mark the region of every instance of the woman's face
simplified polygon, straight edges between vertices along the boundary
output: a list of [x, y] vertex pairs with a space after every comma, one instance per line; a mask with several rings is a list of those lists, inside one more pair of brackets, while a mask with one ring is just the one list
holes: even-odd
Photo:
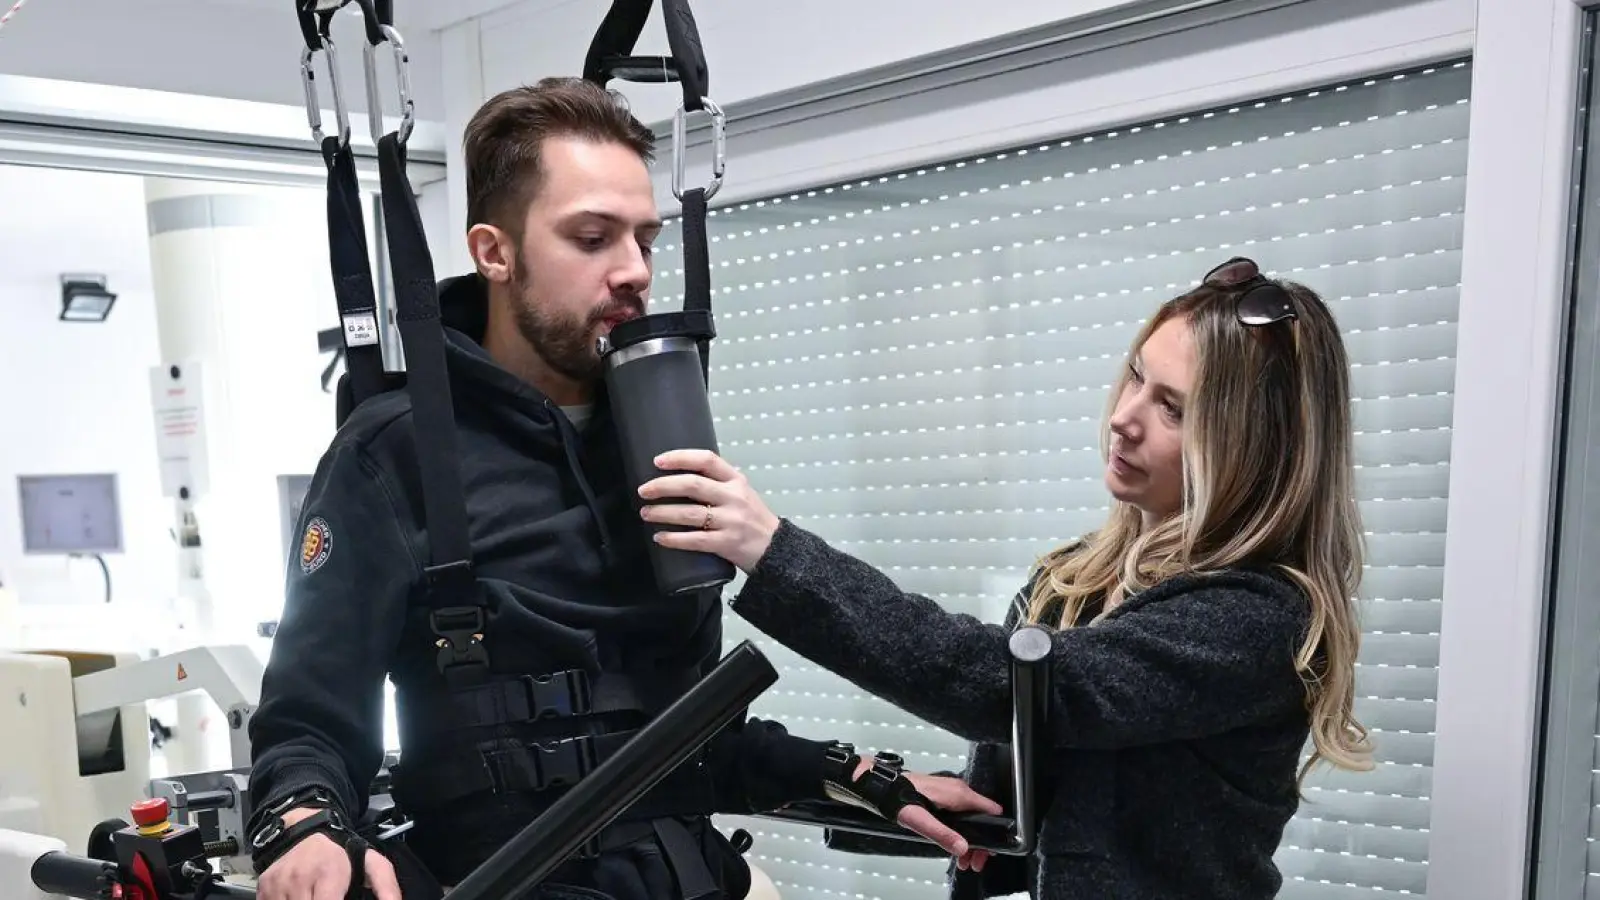
[[1111, 495], [1142, 510], [1146, 528], [1180, 511], [1183, 496], [1182, 427], [1185, 404], [1193, 384], [1195, 357], [1193, 340], [1187, 317], [1175, 316], [1154, 330], [1131, 360], [1127, 383], [1118, 399], [1110, 421], [1112, 436], [1105, 480]]

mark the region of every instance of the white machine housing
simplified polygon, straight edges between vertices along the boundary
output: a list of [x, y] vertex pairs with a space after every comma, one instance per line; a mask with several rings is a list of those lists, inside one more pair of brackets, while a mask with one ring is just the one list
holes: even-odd
[[[156, 792], [168, 798], [180, 818], [185, 783], [193, 782], [203, 790], [242, 793], [250, 762], [248, 723], [258, 705], [263, 668], [253, 651], [241, 644], [197, 648], [142, 661], [130, 653], [114, 654], [61, 651], [0, 652], [0, 729], [16, 736], [0, 758], [0, 897], [4, 900], [64, 900], [34, 887], [30, 872], [34, 861], [52, 851], [84, 855], [93, 827], [109, 818], [129, 819], [129, 805]], [[179, 772], [176, 779], [152, 779], [149, 722], [145, 701], [198, 692], [209, 694], [227, 721], [232, 770], [195, 775]], [[78, 762], [81, 752], [102, 750], [115, 721], [119, 746], [103, 756], [121, 759], [121, 769], [85, 775]], [[777, 887], [753, 864], [751, 900], [778, 900]], [[248, 869], [223, 865], [229, 880], [249, 884]]]
[[[143, 661], [131, 653], [96, 653], [65, 651], [0, 651], [0, 729], [14, 736], [0, 759], [0, 828], [62, 839], [73, 853], [82, 853], [93, 827], [108, 818], [129, 818], [129, 805], [149, 796], [151, 783], [151, 736], [146, 701], [204, 691], [222, 709], [229, 734], [230, 764], [249, 767], [248, 722], [258, 703], [263, 666], [246, 645], [195, 648]], [[203, 740], [203, 735], [178, 736], [191, 745]], [[190, 745], [189, 756], [200, 753]]]
[[[57, 838], [80, 854], [94, 825], [116, 814], [126, 817], [129, 804], [143, 798], [150, 776], [150, 725], [144, 701], [80, 712], [74, 690], [75, 677], [137, 664], [137, 655], [62, 651], [0, 652], [0, 729], [12, 736], [0, 760], [0, 827]], [[90, 774], [83, 774], [80, 758], [99, 756]], [[80, 747], [80, 723], [98, 746]]]
[[73, 852], [61, 840], [47, 836], [0, 828], [0, 888], [8, 900], [66, 900], [58, 895], [46, 893], [34, 884], [31, 873], [34, 861], [52, 852]]

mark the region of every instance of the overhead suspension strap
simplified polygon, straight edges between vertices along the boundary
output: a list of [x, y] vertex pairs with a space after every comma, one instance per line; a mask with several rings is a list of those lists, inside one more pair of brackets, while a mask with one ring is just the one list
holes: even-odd
[[[393, 24], [392, 3], [387, 0], [299, 0], [300, 7], [337, 7], [353, 1], [361, 9], [366, 29], [364, 64], [371, 136], [377, 146], [384, 227], [395, 298], [395, 314], [406, 362], [405, 384], [411, 401], [415, 441], [430, 558], [426, 571], [432, 625], [437, 639], [439, 668], [449, 676], [482, 671], [489, 663], [482, 643], [486, 622], [485, 601], [475, 579], [459, 463], [458, 440], [446, 363], [444, 334], [430, 249], [407, 171], [406, 143], [415, 126], [415, 110], [409, 87], [409, 58], [402, 37]], [[376, 57], [381, 47], [387, 43], [395, 60], [400, 120], [395, 130], [385, 133]]]
[[[631, 55], [651, 11], [652, 0], [614, 0], [590, 45], [584, 68], [585, 79], [605, 87], [612, 78], [639, 83], [680, 83], [683, 99], [674, 115], [672, 154], [672, 192], [681, 201], [685, 282], [684, 311], [711, 310], [710, 266], [706, 230], [707, 206], [721, 187], [726, 165], [725, 115], [709, 95], [709, 73], [698, 31], [687, 0], [661, 0], [671, 57]], [[709, 115], [712, 132], [711, 177], [704, 187], [685, 188], [687, 114], [702, 111]], [[701, 340], [699, 345], [703, 373], [709, 379], [709, 340]]]
[[[384, 389], [385, 373], [379, 338], [378, 313], [356, 166], [350, 143], [351, 126], [340, 79], [335, 45], [328, 32], [332, 17], [344, 0], [296, 0], [296, 11], [305, 45], [301, 55], [301, 69], [308, 123], [322, 153], [328, 171], [327, 208], [330, 263], [340, 319], [338, 354], [344, 356], [351, 392], [349, 409]], [[314, 63], [318, 51], [325, 53], [338, 131], [333, 135], [324, 134]]]

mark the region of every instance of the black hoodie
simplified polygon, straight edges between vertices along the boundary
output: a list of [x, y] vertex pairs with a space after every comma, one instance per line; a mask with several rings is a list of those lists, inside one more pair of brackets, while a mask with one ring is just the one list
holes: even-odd
[[[722, 654], [721, 601], [715, 590], [696, 600], [660, 596], [646, 556], [648, 540], [623, 473], [615, 432], [602, 395], [582, 433], [550, 400], [494, 362], [481, 347], [488, 303], [482, 280], [470, 275], [442, 283], [440, 296], [474, 566], [492, 598], [493, 618], [485, 640], [496, 669], [535, 675], [569, 669], [708, 670]], [[383, 758], [383, 681], [387, 675], [402, 689], [410, 680], [431, 677], [436, 652], [418, 590], [428, 556], [409, 396], [398, 389], [365, 402], [350, 415], [319, 463], [298, 523], [306, 543], [287, 567], [287, 597], [250, 730], [253, 752], [251, 795], [256, 809], [313, 784], [329, 788], [347, 812], [360, 816]], [[822, 799], [822, 744], [789, 735], [779, 724], [753, 719], [725, 730], [709, 745], [703, 763], [711, 774], [716, 812], [767, 811], [798, 799]], [[446, 815], [418, 813], [412, 844], [442, 879], [458, 878], [509, 839], [537, 808], [486, 800]], [[412, 745], [404, 709], [400, 712], [402, 749]]]

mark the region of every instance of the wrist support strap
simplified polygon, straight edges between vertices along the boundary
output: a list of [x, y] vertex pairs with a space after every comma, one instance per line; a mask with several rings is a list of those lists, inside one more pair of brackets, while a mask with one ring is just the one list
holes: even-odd
[[[351, 876], [347, 899], [356, 900], [364, 896], [366, 852], [372, 845], [357, 832], [334, 804], [333, 798], [320, 788], [313, 789], [287, 797], [262, 812], [250, 833], [250, 846], [253, 866], [258, 876], [302, 841], [316, 834], [324, 834], [345, 850], [351, 865]], [[291, 825], [285, 824], [282, 816], [293, 809], [315, 809], [312, 814]]]
[[892, 822], [897, 821], [899, 813], [907, 806], [916, 805], [932, 811], [934, 805], [915, 788], [911, 781], [903, 772], [903, 761], [897, 754], [881, 753], [875, 757], [872, 767], [856, 778], [855, 773], [862, 759], [851, 744], [835, 742], [825, 750], [824, 788], [829, 798], [869, 810]]

